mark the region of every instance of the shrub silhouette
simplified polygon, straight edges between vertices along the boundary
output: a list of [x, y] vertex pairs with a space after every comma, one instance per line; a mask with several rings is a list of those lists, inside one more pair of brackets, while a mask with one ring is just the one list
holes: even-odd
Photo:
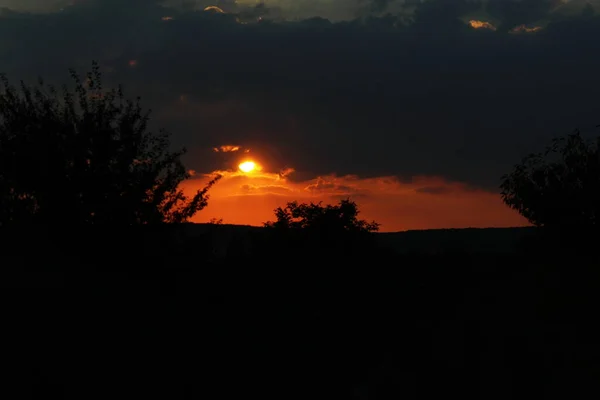
[[75, 86], [73, 91], [65, 85], [60, 91], [40, 80], [37, 86], [31, 87], [21, 82], [19, 90], [10, 84], [6, 76], [0, 76], [0, 227], [26, 223], [95, 224], [133, 225], [169, 222], [176, 223], [184, 222], [207, 205], [208, 189], [218, 181], [219, 175], [192, 197], [185, 196], [178, 184], [190, 177], [180, 159], [186, 149], [173, 152], [169, 150], [169, 134], [163, 130], [156, 133], [148, 131], [149, 112], [142, 111], [139, 97], [134, 101], [124, 99], [122, 88], [107, 90], [103, 89], [98, 65], [94, 62], [92, 70], [83, 81], [74, 71], [69, 70]]
[[255, 245], [258, 254], [263, 254], [263, 259], [285, 260], [292, 254], [295, 261], [305, 258], [335, 261], [338, 262], [350, 258], [373, 253], [375, 243], [371, 234], [379, 229], [379, 224], [358, 219], [359, 210], [357, 204], [349, 200], [342, 200], [337, 205], [308, 204], [304, 203], [292, 202], [275, 210], [276, 220], [265, 223], [265, 241]]
[[600, 157], [599, 150], [600, 138], [594, 143], [585, 140], [578, 130], [564, 137], [556, 139], [541, 153], [530, 154], [508, 174], [502, 177], [501, 194], [503, 202], [517, 211], [531, 223], [539, 227], [554, 228], [570, 228], [597, 227], [599, 222], [600, 202]]
[[373, 221], [359, 220], [358, 217], [359, 211], [356, 203], [347, 199], [341, 201], [336, 205], [330, 205], [322, 206], [321, 203], [300, 204], [296, 201], [287, 203], [285, 208], [278, 207], [275, 211], [276, 221], [270, 221], [265, 223], [265, 227], [282, 230], [293, 229], [302, 229], [330, 234], [357, 233], [365, 233], [374, 232], [379, 230], [379, 224]]

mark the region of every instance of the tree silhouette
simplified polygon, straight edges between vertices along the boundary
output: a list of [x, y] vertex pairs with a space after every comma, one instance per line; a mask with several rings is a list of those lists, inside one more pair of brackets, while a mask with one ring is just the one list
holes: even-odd
[[358, 259], [368, 259], [371, 263], [379, 252], [378, 243], [373, 233], [379, 230], [379, 223], [358, 219], [359, 209], [355, 202], [345, 199], [334, 205], [318, 203], [307, 203], [289, 202], [286, 206], [275, 209], [275, 221], [266, 222], [264, 233], [258, 236], [260, 240], [253, 244], [253, 254], [263, 261], [272, 260], [278, 265], [283, 260], [288, 260], [291, 254], [296, 262], [314, 262], [315, 260], [326, 261], [336, 264], [343, 262], [348, 262], [352, 264]]
[[293, 255], [295, 262], [312, 262], [316, 261], [337, 263], [352, 261], [364, 256], [371, 257], [376, 254], [375, 243], [372, 233], [379, 229], [379, 224], [358, 219], [359, 211], [356, 203], [347, 199], [335, 205], [322, 205], [322, 203], [307, 203], [290, 202], [284, 207], [274, 209], [276, 220], [264, 223], [265, 229], [262, 240], [253, 245], [255, 249], [254, 253], [262, 260], [272, 260], [278, 263]]
[[336, 205], [330, 205], [322, 206], [321, 203], [300, 204], [296, 201], [287, 203], [285, 208], [278, 207], [275, 211], [276, 221], [272, 221], [265, 223], [265, 227], [280, 229], [301, 229], [331, 233], [366, 233], [378, 231], [379, 227], [378, 223], [358, 219], [359, 210], [355, 202], [346, 199], [341, 201]]
[[71, 91], [65, 84], [60, 91], [40, 80], [35, 88], [21, 82], [19, 89], [12, 86], [6, 76], [0, 76], [0, 227], [25, 223], [96, 224], [120, 224], [125, 225], [184, 222], [207, 205], [208, 191], [221, 177], [216, 177], [204, 188], [191, 197], [186, 196], [178, 185], [190, 176], [180, 159], [186, 150], [170, 152], [169, 134], [164, 130], [154, 133], [148, 130], [149, 113], [142, 110], [139, 97], [134, 101], [124, 99], [122, 88], [107, 90], [103, 89], [98, 64], [93, 62], [92, 70], [83, 81], [74, 71], [70, 70], [75, 87]]
[[600, 138], [594, 143], [585, 140], [577, 129], [575, 132], [564, 137], [556, 139], [541, 153], [531, 154], [523, 159], [521, 163], [515, 166], [512, 172], [502, 177], [501, 194], [504, 203], [517, 211], [536, 226], [554, 228], [583, 227], [598, 226], [600, 213], [600, 155], [599, 150]]

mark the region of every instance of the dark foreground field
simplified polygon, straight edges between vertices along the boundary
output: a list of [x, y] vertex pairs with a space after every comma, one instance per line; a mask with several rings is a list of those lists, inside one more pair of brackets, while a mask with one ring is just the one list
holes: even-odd
[[[3, 274], [4, 387], [11, 398], [194, 398], [228, 399], [246, 397], [282, 399], [376, 399], [471, 398], [475, 399], [548, 398], [597, 398], [600, 394], [600, 340], [596, 322], [600, 280], [594, 253], [576, 253], [539, 246], [530, 251], [469, 254], [463, 251], [439, 253], [396, 252], [374, 247], [350, 257], [323, 253], [324, 249], [307, 248], [302, 252], [264, 251], [252, 254], [239, 250], [225, 259], [203, 235], [190, 242], [169, 239], [154, 233], [143, 240], [132, 239], [124, 246], [124, 236], [115, 234], [105, 241], [54, 237], [52, 245], [36, 242], [31, 234], [26, 251], [17, 247], [24, 240], [12, 235], [11, 247], [4, 247]], [[69, 247], [58, 243], [68, 239]]]

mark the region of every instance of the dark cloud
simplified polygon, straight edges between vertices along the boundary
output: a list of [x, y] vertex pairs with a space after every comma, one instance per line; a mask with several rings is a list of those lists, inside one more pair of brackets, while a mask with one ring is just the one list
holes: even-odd
[[488, 0], [486, 6], [486, 10], [493, 16], [502, 21], [503, 25], [509, 28], [522, 24], [540, 21], [548, 16], [550, 12], [563, 4], [563, 0]]
[[[500, 1], [489, 0], [485, 5], [470, 1], [431, 0], [417, 5], [412, 25], [393, 15], [334, 23], [320, 18], [283, 22], [246, 23], [240, 16], [254, 8], [233, 8], [224, 15], [198, 11], [197, 2], [190, 8], [169, 8], [151, 0], [119, 1], [87, 1], [52, 14], [4, 16], [0, 20], [0, 66], [12, 79], [44, 77], [57, 83], [68, 80], [68, 66], [84, 72], [94, 59], [100, 61], [108, 84], [125, 83], [126, 95], [141, 95], [146, 106], [153, 109], [153, 123], [172, 130], [176, 144], [189, 147], [188, 167], [201, 172], [223, 167], [221, 155], [212, 149], [229, 143], [249, 149], [273, 171], [293, 166], [297, 172], [292, 177], [299, 180], [332, 173], [365, 176], [397, 176], [406, 181], [418, 175], [434, 175], [486, 187], [496, 187], [500, 176], [525, 154], [542, 146], [550, 137], [580, 127], [585, 131], [600, 122], [597, 94], [600, 84], [600, 21], [598, 17], [557, 17], [556, 4], [544, 1], [521, 1], [518, 5], [500, 6]], [[468, 27], [463, 16], [484, 12], [504, 21], [496, 32]], [[545, 19], [544, 29], [536, 34], [511, 35], [506, 25], [533, 24]], [[266, 1], [256, 18], [291, 5]], [[385, 10], [408, 5], [390, 1]], [[227, 10], [227, 3], [211, 2]]]
[[362, 2], [364, 2], [368, 3], [368, 7], [369, 11], [377, 13], [379, 13], [387, 11], [388, 7], [394, 0], [362, 0]]
[[346, 195], [351, 194], [357, 194], [361, 190], [355, 187], [339, 183], [332, 180], [328, 180], [320, 177], [316, 181], [316, 182], [306, 186], [305, 190], [312, 193], [317, 193], [340, 194]]

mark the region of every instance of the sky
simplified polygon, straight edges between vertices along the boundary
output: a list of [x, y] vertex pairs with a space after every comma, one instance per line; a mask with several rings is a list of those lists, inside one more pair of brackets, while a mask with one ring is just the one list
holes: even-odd
[[[143, 106], [152, 109], [152, 128], [164, 127], [171, 132], [174, 146], [187, 146], [184, 162], [194, 176], [184, 184], [185, 191], [199, 188], [216, 172], [225, 176], [212, 190], [208, 207], [194, 218], [198, 222], [222, 218], [224, 223], [259, 225], [273, 218], [273, 209], [290, 201], [333, 203], [348, 197], [357, 202], [364, 218], [380, 222], [382, 231], [441, 228], [522, 226], [527, 221], [502, 204], [499, 194], [500, 177], [530, 152], [541, 150], [552, 138], [580, 128], [585, 136], [597, 134], [600, 85], [600, 0], [264, 0], [211, 0], [0, 0], [0, 69], [14, 82], [21, 79], [34, 83], [38, 76], [54, 84], [69, 82], [68, 67], [85, 74], [97, 59], [107, 86], [123, 83], [127, 97], [141, 96]], [[242, 161], [254, 161], [259, 169], [246, 174], [237, 168]]]

